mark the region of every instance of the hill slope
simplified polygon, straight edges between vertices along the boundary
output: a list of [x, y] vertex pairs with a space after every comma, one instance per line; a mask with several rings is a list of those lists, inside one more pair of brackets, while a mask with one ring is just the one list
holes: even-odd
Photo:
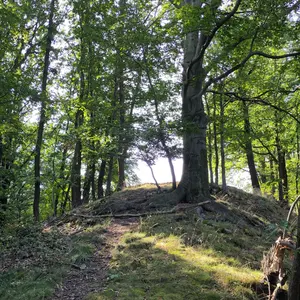
[[[131, 188], [71, 212], [62, 218], [46, 225], [42, 232], [38, 228], [30, 229], [24, 227], [17, 243], [13, 244], [6, 239], [1, 256], [0, 295], [1, 299], [76, 299], [238, 299], [259, 299], [251, 289], [251, 284], [262, 279], [260, 264], [263, 252], [268, 250], [283, 227], [287, 213], [275, 201], [252, 195], [231, 187], [227, 194], [218, 193], [213, 204], [207, 204], [201, 208], [184, 204], [175, 206], [172, 202], [164, 203], [164, 197], [156, 194], [156, 188], [150, 184], [138, 187]], [[115, 214], [115, 218], [108, 217]]]

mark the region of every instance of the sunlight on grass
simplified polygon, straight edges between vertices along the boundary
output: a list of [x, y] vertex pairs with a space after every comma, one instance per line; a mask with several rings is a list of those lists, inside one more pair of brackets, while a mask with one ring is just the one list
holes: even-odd
[[226, 257], [212, 248], [185, 246], [180, 237], [172, 235], [167, 237], [158, 234], [149, 236], [144, 232], [126, 233], [121, 242], [114, 250], [107, 287], [102, 293], [89, 295], [86, 299], [91, 300], [118, 299], [168, 299], [172, 300], [187, 299], [219, 300], [224, 299], [255, 299], [250, 288], [250, 284], [261, 279], [261, 273], [246, 267], [233, 257]]

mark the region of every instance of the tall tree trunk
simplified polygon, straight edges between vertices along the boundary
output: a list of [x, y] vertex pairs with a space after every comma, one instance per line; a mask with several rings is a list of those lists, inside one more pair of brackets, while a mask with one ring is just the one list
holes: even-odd
[[[118, 181], [117, 190], [120, 191], [124, 189], [125, 185], [125, 156], [127, 151], [124, 149], [126, 149], [125, 140], [125, 103], [124, 86], [123, 75], [123, 69], [119, 72], [121, 72], [119, 80], [119, 128], [119, 137], [118, 170]], [[123, 4], [122, 0], [121, 1]]]
[[50, 60], [51, 45], [53, 40], [54, 28], [53, 20], [55, 7], [55, 0], [51, 0], [49, 17], [48, 30], [46, 40], [46, 44], [44, 60], [42, 80], [40, 102], [41, 100], [40, 118], [38, 126], [37, 137], [35, 148], [34, 170], [35, 182], [33, 208], [34, 221], [39, 221], [39, 208], [40, 198], [41, 170], [41, 151], [43, 139], [43, 135], [44, 129], [46, 122], [47, 98], [47, 87], [48, 75]]
[[[78, 207], [82, 204], [81, 201], [81, 174], [82, 152], [82, 144], [81, 139], [78, 133], [75, 134], [77, 135], [74, 154], [71, 173], [71, 190], [72, 208]], [[82, 126], [83, 122], [83, 114], [82, 110], [77, 110], [76, 114], [75, 125], [75, 130], [77, 130]]]
[[299, 249], [300, 245], [300, 208], [298, 205], [297, 229], [297, 239], [296, 248], [293, 265], [291, 274], [290, 276], [291, 278], [289, 282], [289, 288], [288, 299], [291, 300], [300, 300], [300, 253]]
[[83, 203], [86, 204], [90, 201], [89, 200], [91, 184], [92, 167], [91, 165], [87, 165], [86, 171], [85, 178], [83, 186]]
[[111, 186], [112, 181], [113, 169], [114, 159], [112, 155], [109, 160], [108, 171], [107, 175], [106, 190], [105, 195], [107, 196], [111, 195], [112, 191]]
[[104, 194], [103, 183], [104, 185], [104, 179], [106, 164], [106, 160], [102, 160], [101, 163], [98, 178], [97, 189], [97, 193], [98, 199], [99, 199], [103, 198]]
[[11, 167], [11, 163], [9, 158], [5, 157], [4, 153], [4, 149], [3, 140], [2, 136], [0, 134], [0, 227], [5, 220], [5, 211], [7, 210], [8, 200], [8, 191], [10, 183], [10, 176], [9, 171]]
[[67, 204], [70, 200], [70, 196], [71, 184], [69, 184], [68, 187], [63, 196], [65, 197], [63, 197], [64, 201], [61, 204], [61, 214], [64, 214], [66, 210]]
[[224, 103], [222, 97], [220, 99], [220, 146], [221, 160], [221, 164], [222, 182], [222, 188], [223, 192], [226, 192], [227, 190], [226, 176], [225, 157], [225, 149], [224, 130]]
[[284, 205], [288, 204], [288, 179], [286, 166], [285, 153], [282, 148], [281, 146], [281, 142], [279, 137], [278, 135], [276, 139], [276, 143], [278, 158], [278, 166], [279, 182], [278, 186], [279, 194], [279, 201]]
[[91, 169], [91, 194], [93, 202], [95, 199], [96, 201], [96, 188], [95, 179], [96, 167], [95, 163], [93, 163]]
[[251, 127], [249, 117], [249, 108], [246, 102], [244, 100], [243, 103], [243, 108], [244, 124], [245, 144], [246, 153], [249, 170], [250, 174], [253, 191], [254, 192], [261, 194], [260, 186], [258, 178], [255, 164], [253, 151], [252, 144], [251, 131]]
[[271, 193], [274, 197], [276, 189], [274, 182], [275, 182], [274, 162], [274, 161], [272, 157], [270, 155], [269, 159], [270, 165], [270, 173], [271, 189]]
[[[183, 104], [182, 108], [183, 116], [182, 114], [183, 123], [185, 128], [183, 136], [183, 174], [178, 188], [179, 198], [188, 202], [197, 202], [206, 198], [210, 197], [209, 191], [207, 159], [206, 140], [206, 131], [208, 119], [205, 113], [202, 98], [203, 79], [204, 79], [203, 59], [199, 57], [199, 53], [203, 48], [207, 38], [204, 34], [194, 31], [186, 35], [184, 50], [184, 70], [183, 74], [184, 82], [182, 94], [182, 100]], [[201, 5], [200, 1], [195, 1], [194, 6]]]
[[266, 183], [267, 182], [266, 169], [266, 163], [265, 158], [263, 155], [260, 159], [260, 163], [261, 169], [260, 175], [261, 181], [262, 183]]
[[215, 184], [218, 185], [219, 185], [219, 156], [218, 145], [218, 141], [217, 122], [217, 116], [216, 99], [214, 95], [213, 100], [214, 107], [213, 114], [214, 123], [213, 121], [214, 142], [215, 160]]
[[[212, 143], [212, 134], [211, 123], [209, 123], [208, 126], [208, 157], [209, 173], [210, 183], [213, 184], [214, 182], [213, 171], [212, 156], [213, 152]], [[205, 97], [205, 100], [208, 117], [211, 119], [211, 116], [209, 104], [207, 100], [207, 97]]]
[[281, 142], [279, 134], [280, 130], [279, 126], [280, 126], [281, 121], [277, 111], [275, 112], [276, 134], [276, 139], [275, 137], [277, 154], [278, 168], [278, 173], [279, 177], [278, 188], [279, 199], [280, 203], [284, 206], [288, 204], [288, 178], [286, 166], [285, 151], [282, 149]]
[[[296, 178], [295, 182], [296, 188], [296, 194], [299, 195], [299, 185], [300, 167], [300, 126], [299, 122], [297, 122], [296, 127], [296, 137], [297, 151], [297, 155], [296, 172]], [[296, 112], [297, 117], [298, 115], [299, 101], [298, 103], [297, 101]]]

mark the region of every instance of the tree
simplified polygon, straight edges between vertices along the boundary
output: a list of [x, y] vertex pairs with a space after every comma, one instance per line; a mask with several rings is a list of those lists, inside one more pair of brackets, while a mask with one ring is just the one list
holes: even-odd
[[38, 126], [37, 138], [35, 148], [35, 158], [34, 165], [35, 185], [34, 196], [33, 209], [33, 213], [35, 221], [39, 221], [39, 212], [40, 196], [41, 174], [41, 150], [43, 142], [43, 134], [46, 121], [47, 105], [48, 101], [47, 90], [48, 74], [49, 70], [50, 60], [51, 45], [54, 38], [54, 31], [55, 29], [54, 24], [55, 0], [51, 0], [50, 5], [48, 26], [46, 38], [44, 59], [41, 89], [40, 97], [41, 107], [40, 114], [40, 118]]

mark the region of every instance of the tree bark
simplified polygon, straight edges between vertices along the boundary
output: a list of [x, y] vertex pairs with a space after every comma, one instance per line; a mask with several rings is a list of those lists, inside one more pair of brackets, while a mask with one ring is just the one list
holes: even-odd
[[251, 135], [251, 127], [249, 117], [249, 108], [246, 102], [242, 102], [243, 104], [244, 127], [245, 141], [245, 146], [248, 165], [250, 174], [253, 191], [254, 192], [261, 194], [260, 186], [257, 174], [254, 157], [252, 144]]
[[83, 203], [86, 204], [89, 202], [90, 193], [92, 177], [92, 167], [91, 165], [87, 165], [86, 171], [85, 178], [83, 186]]
[[112, 155], [109, 160], [108, 171], [107, 177], [106, 188], [105, 196], [107, 196], [111, 195], [112, 191], [111, 187], [112, 179], [113, 169], [114, 159]]
[[[182, 117], [184, 126], [183, 143], [183, 174], [178, 189], [178, 195], [188, 202], [197, 202], [210, 197], [209, 191], [207, 158], [206, 141], [206, 131], [208, 119], [204, 111], [204, 106], [202, 100], [202, 92], [204, 75], [203, 62], [202, 58], [198, 59], [199, 53], [204, 46], [207, 37], [202, 33], [196, 31], [187, 33], [184, 48], [184, 69], [183, 73], [184, 83], [182, 93]], [[195, 1], [192, 5], [196, 6], [201, 5], [201, 1]]]
[[296, 248], [293, 265], [291, 275], [291, 279], [289, 283], [289, 290], [288, 299], [291, 300], [300, 300], [300, 253], [299, 249], [300, 245], [300, 207], [298, 204], [297, 230], [297, 241]]
[[[81, 205], [81, 176], [82, 148], [82, 144], [80, 136], [79, 137], [77, 132], [76, 136], [77, 135], [74, 154], [71, 173], [71, 190], [72, 208], [75, 208]], [[76, 114], [75, 125], [75, 130], [81, 127], [83, 123], [83, 114], [82, 110], [78, 109]]]
[[216, 104], [216, 99], [214, 95], [213, 100], [214, 106], [213, 115], [214, 121], [213, 126], [214, 138], [214, 142], [215, 160], [215, 184], [218, 185], [219, 183], [219, 159], [218, 142], [217, 124], [217, 119], [216, 115], [217, 111]]
[[224, 118], [224, 105], [222, 97], [220, 99], [220, 146], [221, 160], [221, 164], [222, 182], [222, 191], [225, 192], [227, 191], [226, 175], [225, 160], [225, 148], [224, 129], [224, 123], [225, 125]]
[[48, 75], [50, 60], [51, 45], [53, 40], [54, 30], [54, 26], [53, 21], [55, 6], [55, 0], [51, 0], [50, 7], [49, 19], [47, 35], [46, 40], [46, 44], [44, 60], [41, 90], [40, 101], [41, 101], [40, 118], [38, 126], [37, 137], [35, 148], [34, 171], [35, 181], [34, 190], [33, 213], [35, 222], [39, 221], [39, 213], [40, 195], [41, 173], [41, 151], [43, 140], [43, 135], [44, 129], [46, 122], [47, 98], [47, 87]]
[[101, 163], [98, 177], [97, 192], [98, 199], [99, 199], [103, 198], [104, 194], [103, 183], [104, 185], [104, 178], [106, 165], [106, 161], [104, 160], [102, 160]]
[[276, 139], [275, 137], [277, 154], [278, 168], [278, 176], [279, 174], [278, 189], [279, 199], [280, 203], [284, 206], [288, 204], [288, 177], [287, 173], [285, 156], [285, 152], [282, 148], [281, 141], [279, 133], [280, 130], [279, 126], [281, 121], [277, 111], [275, 112], [276, 134]]
[[[208, 126], [208, 136], [207, 134], [208, 140], [208, 157], [209, 173], [210, 183], [213, 184], [214, 182], [213, 172], [212, 155], [213, 151], [212, 144], [212, 136], [211, 123], [209, 123]], [[209, 104], [207, 100], [207, 97], [205, 97], [205, 100], [208, 117], [209, 118], [211, 119], [211, 116]]]

